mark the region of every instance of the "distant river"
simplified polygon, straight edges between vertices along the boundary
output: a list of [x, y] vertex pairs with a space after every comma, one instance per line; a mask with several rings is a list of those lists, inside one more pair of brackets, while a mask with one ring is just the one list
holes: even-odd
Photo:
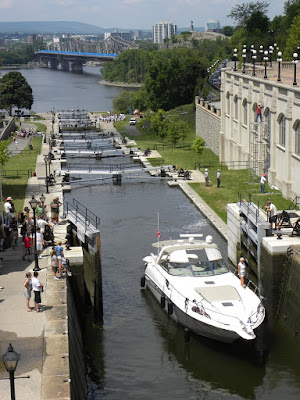
[[[98, 84], [101, 77], [99, 67], [84, 67], [83, 73], [74, 73], [46, 68], [18, 69], [27, 80], [33, 91], [34, 99], [32, 110], [38, 113], [50, 111], [54, 107], [55, 110], [81, 109], [92, 111], [110, 111], [112, 108], [112, 100], [124, 89], [117, 87]], [[1, 70], [2, 75], [12, 70]]]

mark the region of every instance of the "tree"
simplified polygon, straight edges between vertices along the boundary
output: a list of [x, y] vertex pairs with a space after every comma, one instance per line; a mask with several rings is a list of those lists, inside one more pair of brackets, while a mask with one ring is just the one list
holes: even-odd
[[226, 25], [228, 26], [224, 26], [222, 29], [222, 32], [224, 35], [229, 37], [233, 35], [234, 29], [232, 26]]
[[31, 109], [33, 102], [33, 97], [32, 90], [27, 81], [20, 72], [13, 71], [6, 74], [0, 80], [0, 108], [6, 109], [11, 116], [13, 107]]
[[6, 162], [9, 160], [11, 152], [7, 149], [7, 142], [5, 141], [0, 141], [0, 163], [3, 171], [3, 168]]
[[203, 138], [199, 137], [198, 137], [193, 141], [192, 148], [197, 154], [201, 155], [205, 146], [205, 142]]
[[130, 112], [130, 109], [133, 109], [134, 105], [134, 93], [135, 92], [123, 90], [118, 96], [113, 99], [113, 107], [115, 112], [120, 113], [124, 113], [126, 114]]
[[265, 14], [267, 12], [269, 4], [267, 1], [259, 1], [255, 2], [243, 3], [244, 4], [234, 6], [231, 10], [231, 12], [226, 16], [235, 20], [238, 24], [242, 26], [246, 26], [253, 13], [258, 12]]
[[153, 132], [156, 136], [158, 136], [163, 139], [167, 136], [168, 131], [168, 127], [169, 121], [166, 119], [164, 110], [160, 109], [155, 113], [155, 114], [150, 117], [151, 128]]
[[187, 136], [189, 130], [188, 125], [185, 121], [180, 120], [178, 121], [174, 121], [169, 124], [168, 133], [168, 138], [171, 143], [175, 146], [180, 140], [184, 140]]
[[292, 60], [293, 58], [292, 56], [294, 52], [297, 52], [297, 47], [299, 46], [300, 40], [300, 14], [299, 16], [295, 17], [293, 21], [292, 25], [290, 29], [288, 38], [286, 44], [285, 50], [284, 52], [286, 61], [287, 60]]

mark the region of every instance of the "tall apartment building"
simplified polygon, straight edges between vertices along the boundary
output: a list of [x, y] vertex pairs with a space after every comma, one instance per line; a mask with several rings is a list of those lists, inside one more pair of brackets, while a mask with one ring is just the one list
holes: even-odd
[[173, 24], [170, 22], [159, 22], [153, 26], [153, 42], [156, 43], [161, 43], [163, 42], [165, 38], [170, 38], [170, 40], [173, 35], [177, 35], [177, 25]]
[[206, 22], [205, 31], [208, 32], [220, 32], [221, 28], [220, 27], [220, 21], [216, 20], [209, 20]]

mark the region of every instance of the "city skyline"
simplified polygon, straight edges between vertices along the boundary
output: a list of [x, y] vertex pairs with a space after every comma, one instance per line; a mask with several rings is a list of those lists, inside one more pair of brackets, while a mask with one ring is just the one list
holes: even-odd
[[[88, 23], [94, 25], [104, 28], [111, 28], [116, 27], [124, 29], [152, 29], [153, 25], [161, 21], [169, 21], [175, 24], [179, 27], [189, 27], [192, 19], [195, 27], [204, 27], [207, 20], [219, 20], [221, 26], [230, 25], [234, 25], [234, 21], [226, 17], [227, 15], [235, 5], [249, 2], [249, 0], [212, 0], [209, 2], [206, 0], [166, 0], [162, 1], [154, 0], [111, 0], [109, 3], [103, 0], [28, 0], [24, 2], [20, 0], [0, 0], [0, 21], [5, 22], [28, 21], [72, 21]], [[269, 19], [273, 19], [275, 15], [282, 15], [284, 2], [283, 0], [271, 0], [268, 12]]]

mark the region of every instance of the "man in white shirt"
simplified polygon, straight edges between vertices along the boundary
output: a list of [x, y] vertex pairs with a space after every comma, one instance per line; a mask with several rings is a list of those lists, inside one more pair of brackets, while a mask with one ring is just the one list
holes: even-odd
[[37, 228], [36, 231], [36, 238], [34, 234], [34, 244], [36, 248], [39, 260], [40, 259], [42, 258], [41, 253], [43, 249], [44, 244], [44, 240], [43, 235], [40, 230], [40, 228]]
[[205, 179], [205, 186], [209, 186], [209, 180], [208, 169], [205, 169], [205, 175], [204, 173]]
[[39, 281], [38, 276], [39, 275], [37, 271], [35, 271], [34, 274], [34, 276], [31, 281], [32, 283], [32, 289], [34, 292], [35, 311], [38, 312], [40, 311], [39, 306], [39, 305], [41, 302], [41, 291], [43, 291], [43, 287], [44, 285]]
[[4, 210], [6, 215], [5, 224], [5, 225], [9, 226], [10, 224], [11, 212], [12, 208], [13, 208], [11, 203], [13, 199], [11, 197], [7, 197], [6, 202], [4, 204]]
[[277, 209], [275, 205], [270, 201], [272, 200], [268, 200], [267, 203], [266, 209], [269, 214], [269, 222], [271, 223], [271, 227], [272, 229], [272, 224], [274, 221], [275, 225], [275, 230], [277, 227]]
[[265, 182], [267, 182], [266, 175], [267, 174], [263, 173], [260, 179], [261, 191], [261, 193], [264, 193], [265, 191]]
[[40, 229], [40, 231], [44, 236], [45, 230], [45, 226], [48, 225], [48, 222], [44, 220], [43, 216], [41, 216], [37, 221], [37, 227], [41, 228]]

